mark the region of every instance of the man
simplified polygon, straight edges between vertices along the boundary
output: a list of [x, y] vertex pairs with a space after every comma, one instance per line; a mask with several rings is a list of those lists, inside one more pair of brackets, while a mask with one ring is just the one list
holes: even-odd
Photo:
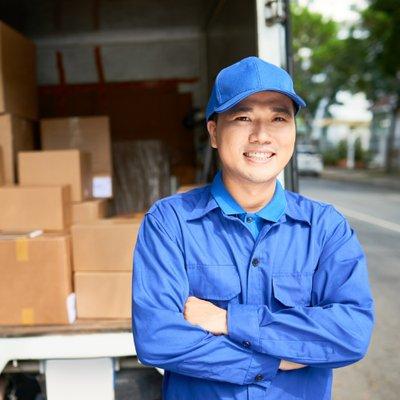
[[332, 368], [342, 367], [358, 361], [366, 354], [374, 322], [374, 306], [369, 287], [365, 255], [353, 230], [343, 215], [332, 206], [283, 189], [277, 177], [293, 155], [295, 139], [295, 115], [306, 103], [294, 92], [292, 79], [285, 71], [256, 57], [248, 57], [220, 71], [216, 79], [207, 108], [206, 117], [211, 146], [217, 149], [222, 166], [211, 184], [157, 201], [145, 215], [139, 233], [134, 255], [133, 294], [133, 332], [138, 358], [146, 364], [164, 368], [163, 398], [184, 400], [233, 399], [331, 399]]

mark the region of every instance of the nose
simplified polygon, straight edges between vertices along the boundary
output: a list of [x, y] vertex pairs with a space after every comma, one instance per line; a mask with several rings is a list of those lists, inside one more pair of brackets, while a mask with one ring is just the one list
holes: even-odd
[[264, 124], [260, 123], [254, 127], [254, 128], [249, 137], [249, 142], [252, 143], [261, 143], [259, 144], [266, 143], [271, 143], [271, 134], [270, 136], [269, 130]]

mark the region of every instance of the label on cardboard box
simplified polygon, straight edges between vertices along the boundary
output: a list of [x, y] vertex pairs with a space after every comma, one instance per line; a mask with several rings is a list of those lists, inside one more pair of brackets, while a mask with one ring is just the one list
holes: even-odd
[[96, 198], [108, 198], [112, 197], [112, 180], [110, 176], [97, 176], [93, 177], [93, 197]]
[[70, 293], [67, 298], [66, 302], [68, 319], [69, 323], [71, 324], [75, 322], [77, 313], [76, 310], [76, 297], [75, 293]]

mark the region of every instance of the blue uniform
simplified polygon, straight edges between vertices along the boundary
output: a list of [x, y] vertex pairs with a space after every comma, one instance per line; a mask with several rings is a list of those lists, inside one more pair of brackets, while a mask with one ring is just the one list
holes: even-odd
[[[250, 399], [297, 399], [322, 400], [331, 398], [332, 368], [346, 366], [359, 360], [366, 354], [374, 323], [374, 304], [369, 287], [366, 258], [355, 233], [344, 216], [332, 206], [283, 189], [277, 180], [274, 197], [269, 204], [257, 213], [261, 220], [259, 233], [251, 230], [245, 216], [224, 206], [222, 199], [235, 200], [221, 194], [221, 179], [218, 173], [212, 183], [185, 193], [176, 194], [155, 202], [146, 214], [140, 228], [134, 254], [133, 293], [133, 336], [138, 357], [143, 363], [165, 369], [162, 397], [167, 400]], [[228, 334], [218, 336], [185, 321], [183, 311], [188, 296], [197, 296], [228, 310]], [[278, 370], [281, 359], [306, 364], [305, 368], [289, 371]]]

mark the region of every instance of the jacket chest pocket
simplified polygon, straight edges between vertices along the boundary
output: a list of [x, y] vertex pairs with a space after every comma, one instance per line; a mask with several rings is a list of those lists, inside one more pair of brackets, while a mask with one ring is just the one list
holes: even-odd
[[187, 269], [189, 284], [189, 295], [197, 297], [211, 302], [221, 308], [227, 308], [228, 303], [233, 302], [239, 303], [239, 296], [241, 292], [241, 288], [240, 279], [235, 265], [195, 265], [193, 266], [188, 266]]
[[289, 273], [285, 274], [276, 274], [272, 276], [273, 292], [274, 299], [278, 301], [279, 309], [283, 305], [287, 307], [306, 306], [310, 306], [311, 304], [312, 283], [313, 279], [313, 273], [292, 274]]

